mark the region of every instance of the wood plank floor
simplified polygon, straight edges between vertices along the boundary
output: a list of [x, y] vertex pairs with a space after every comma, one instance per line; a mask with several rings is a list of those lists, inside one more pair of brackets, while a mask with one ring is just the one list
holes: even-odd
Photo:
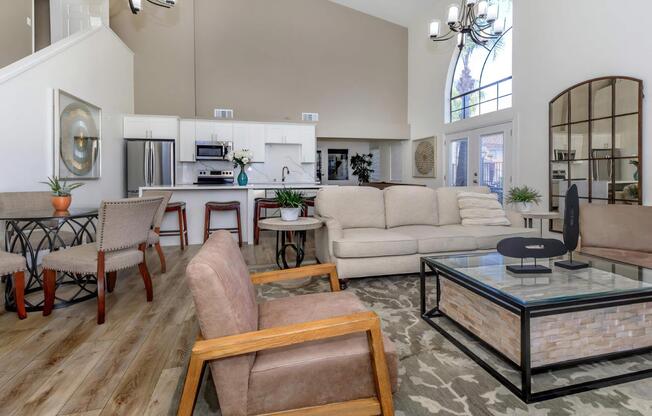
[[[191, 246], [183, 252], [177, 247], [165, 247], [169, 272], [161, 274], [158, 259], [153, 250], [148, 250], [148, 264], [153, 275], [154, 301], [147, 304], [143, 284], [137, 270], [120, 272], [114, 293], [107, 294], [107, 319], [104, 325], [96, 325], [96, 300], [91, 300], [66, 308], [54, 310], [48, 318], [37, 312], [29, 313], [27, 319], [20, 321], [15, 314], [0, 308], [0, 415], [73, 415], [77, 416], [120, 415], [175, 415], [190, 350], [198, 330], [192, 299], [184, 278], [186, 264], [199, 251], [199, 246]], [[273, 236], [264, 236], [260, 245], [243, 247], [242, 252], [252, 271], [275, 269]], [[195, 414], [215, 414], [217, 407], [216, 399], [210, 383], [204, 383]], [[309, 236], [306, 263], [314, 262], [314, 251]]]

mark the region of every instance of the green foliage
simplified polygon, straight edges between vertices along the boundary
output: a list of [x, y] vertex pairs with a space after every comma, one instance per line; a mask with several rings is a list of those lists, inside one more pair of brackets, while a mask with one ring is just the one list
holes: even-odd
[[536, 190], [527, 186], [517, 187], [519, 186], [510, 188], [506, 200], [507, 203], [528, 203], [532, 202], [538, 204], [541, 200], [541, 194]]
[[76, 183], [68, 184], [65, 180], [61, 181], [56, 175], [52, 177], [48, 177], [46, 182], [39, 182], [49, 186], [51, 191], [54, 196], [70, 196], [72, 191], [73, 190], [80, 187], [84, 185], [83, 183]]
[[295, 190], [289, 189], [281, 189], [276, 192], [275, 200], [279, 204], [281, 208], [299, 208], [303, 207], [304, 203], [304, 198], [303, 193]]
[[370, 174], [375, 170], [371, 169], [373, 156], [372, 154], [357, 154], [351, 158], [351, 166], [353, 170], [353, 174], [358, 177], [359, 184], [368, 183], [370, 180]]

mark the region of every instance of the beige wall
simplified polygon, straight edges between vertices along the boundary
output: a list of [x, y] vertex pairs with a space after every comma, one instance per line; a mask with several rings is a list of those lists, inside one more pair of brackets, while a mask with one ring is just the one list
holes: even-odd
[[[237, 119], [264, 121], [299, 120], [301, 112], [320, 112], [318, 136], [336, 138], [407, 138], [408, 33], [405, 28], [324, 0], [183, 0], [173, 10], [161, 10], [145, 3], [142, 15], [132, 16], [121, 3], [112, 3], [111, 26], [136, 53], [136, 111], [141, 113], [195, 115], [195, 90], [198, 117], [212, 117], [214, 108], [234, 108]], [[193, 49], [196, 50], [196, 91], [194, 87]], [[194, 12], [195, 27], [188, 17]]]
[[26, 24], [26, 17], [32, 18], [32, 0], [0, 0], [0, 68], [10, 64], [32, 53], [32, 28]]
[[35, 50], [37, 51], [50, 45], [50, 0], [34, 0], [34, 26]]

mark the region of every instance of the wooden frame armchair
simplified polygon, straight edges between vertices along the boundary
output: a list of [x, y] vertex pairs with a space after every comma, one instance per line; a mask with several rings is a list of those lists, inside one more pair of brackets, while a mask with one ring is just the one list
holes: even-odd
[[[193, 347], [178, 411], [178, 416], [188, 416], [192, 415], [203, 371], [207, 362], [214, 360], [231, 359], [235, 357], [294, 345], [356, 334], [366, 333], [376, 396], [281, 411], [259, 412], [247, 410], [247, 415], [254, 414], [259, 416], [302, 415], [346, 415], [350, 416], [377, 415], [389, 416], [394, 414], [393, 407], [392, 388], [379, 317], [371, 311], [364, 311], [335, 317], [251, 331], [210, 339], [198, 338]], [[329, 277], [331, 292], [340, 292], [340, 287], [335, 264], [321, 264], [292, 269], [255, 274], [250, 276], [250, 283], [256, 285], [325, 275]]]

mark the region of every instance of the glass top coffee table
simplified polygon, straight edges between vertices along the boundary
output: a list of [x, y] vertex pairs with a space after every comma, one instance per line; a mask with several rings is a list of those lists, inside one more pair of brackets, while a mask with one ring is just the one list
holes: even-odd
[[[593, 257], [578, 255], [574, 257], [591, 265], [588, 269], [568, 270], [553, 266], [559, 258], [537, 262], [552, 268], [552, 274], [512, 274], [506, 270], [506, 265], [520, 263], [520, 259], [511, 259], [493, 253], [485, 254], [422, 258], [420, 288], [422, 318], [526, 403], [535, 402], [652, 376], [652, 270]], [[426, 273], [428, 269], [433, 272], [431, 281]]]

